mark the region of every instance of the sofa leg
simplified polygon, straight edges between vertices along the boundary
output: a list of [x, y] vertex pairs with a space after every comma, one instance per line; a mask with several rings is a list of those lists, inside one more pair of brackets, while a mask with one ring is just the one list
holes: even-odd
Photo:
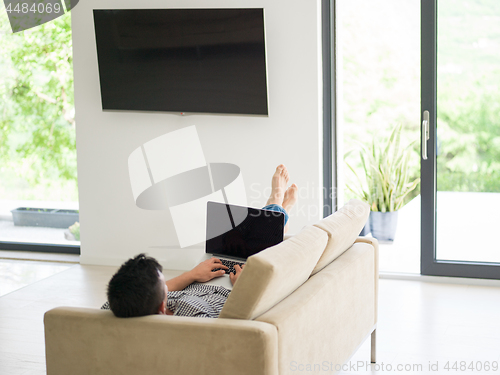
[[371, 334], [371, 363], [376, 363], [376, 328]]

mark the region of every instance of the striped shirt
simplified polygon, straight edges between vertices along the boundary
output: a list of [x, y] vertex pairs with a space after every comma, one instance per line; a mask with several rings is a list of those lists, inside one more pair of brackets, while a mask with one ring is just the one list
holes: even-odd
[[[210, 318], [217, 318], [219, 315], [229, 295], [230, 290], [221, 286], [209, 285], [197, 283], [193, 283], [180, 291], [168, 291], [167, 308], [173, 312], [177, 316], [201, 317]], [[100, 309], [110, 309], [108, 301]]]
[[203, 317], [212, 318], [217, 318], [219, 315], [229, 295], [230, 290], [220, 286], [200, 284], [201, 283], [194, 283], [179, 291], [168, 291], [167, 308], [170, 310], [177, 316]]

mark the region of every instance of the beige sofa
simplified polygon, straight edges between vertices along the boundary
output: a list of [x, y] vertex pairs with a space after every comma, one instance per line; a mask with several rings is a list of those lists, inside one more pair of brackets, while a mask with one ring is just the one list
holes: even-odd
[[97, 309], [62, 307], [48, 311], [44, 317], [45, 327], [47, 375], [72, 375], [179, 374], [256, 375], [336, 372], [371, 334], [372, 341], [372, 362], [375, 362], [375, 332], [377, 319], [378, 265], [378, 245], [375, 239], [358, 236], [369, 214], [369, 206], [353, 199], [348, 204], [334, 214], [313, 225], [305, 227], [301, 232], [279, 244], [249, 258], [244, 271], [235, 285], [218, 319], [194, 318], [157, 315], [137, 318], [115, 318], [111, 312]]

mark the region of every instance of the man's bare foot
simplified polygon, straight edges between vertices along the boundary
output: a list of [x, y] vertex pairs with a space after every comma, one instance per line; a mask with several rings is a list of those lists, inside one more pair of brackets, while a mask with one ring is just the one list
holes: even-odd
[[292, 184], [285, 192], [282, 206], [287, 212], [288, 213], [292, 209], [298, 198], [298, 188], [296, 184]]
[[[298, 198], [298, 188], [296, 184], [292, 184], [285, 192], [282, 206], [289, 215], [291, 213], [290, 212], [296, 202]], [[289, 226], [289, 222], [288, 221], [284, 229], [285, 234], [288, 230]]]
[[272, 181], [272, 189], [271, 194], [268, 200], [266, 205], [275, 204], [282, 205], [285, 193], [285, 189], [286, 189], [289, 178], [288, 172], [286, 168], [282, 163], [276, 169], [275, 173], [273, 174]]

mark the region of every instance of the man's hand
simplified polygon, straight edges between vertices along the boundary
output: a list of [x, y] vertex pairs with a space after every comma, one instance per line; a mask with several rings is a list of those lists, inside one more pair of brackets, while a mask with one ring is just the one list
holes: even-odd
[[[211, 258], [199, 264], [191, 270], [183, 273], [181, 275], [167, 281], [166, 282], [169, 291], [178, 291], [182, 290], [186, 287], [194, 282], [206, 282], [212, 280], [213, 278], [223, 276], [228, 267], [222, 264], [220, 260], [216, 258]], [[217, 271], [211, 271], [214, 269], [221, 269]]]
[[237, 263], [235, 266], [234, 264], [235, 273], [231, 273], [229, 274], [230, 280], [233, 286], [236, 282], [242, 271], [245, 266], [246, 265], [242, 265], [241, 268]]
[[[228, 268], [227, 266], [223, 265], [219, 259], [213, 257], [210, 259], [206, 260], [198, 265], [190, 271], [194, 281], [201, 282], [206, 282], [213, 279], [213, 278], [223, 276]], [[223, 270], [211, 271], [218, 268]]]

